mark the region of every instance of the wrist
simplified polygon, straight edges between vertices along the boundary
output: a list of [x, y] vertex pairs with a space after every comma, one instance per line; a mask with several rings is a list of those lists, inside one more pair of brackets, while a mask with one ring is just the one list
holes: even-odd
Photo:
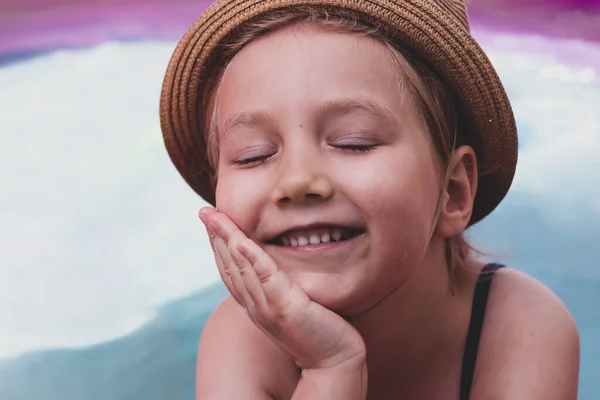
[[341, 351], [328, 357], [316, 360], [298, 359], [295, 360], [297, 366], [304, 371], [327, 371], [328, 374], [338, 374], [344, 371], [354, 372], [363, 368], [366, 364], [367, 356], [365, 346], [362, 337], [358, 336], [359, 342], [351, 346], [348, 346]]
[[351, 366], [347, 364], [333, 368], [324, 368], [303, 370], [301, 378], [294, 394], [293, 400], [302, 400], [306, 399], [315, 400], [325, 399], [330, 400], [362, 400], [366, 399], [367, 389], [367, 379], [368, 379], [366, 362], [361, 364], [355, 363]]

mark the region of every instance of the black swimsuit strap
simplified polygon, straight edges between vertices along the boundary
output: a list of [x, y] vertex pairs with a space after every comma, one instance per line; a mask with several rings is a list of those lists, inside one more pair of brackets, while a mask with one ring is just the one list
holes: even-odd
[[480, 273], [475, 289], [472, 304], [472, 309], [469, 327], [463, 357], [460, 387], [460, 400], [469, 400], [478, 350], [488, 297], [494, 273], [504, 266], [499, 264], [487, 264]]

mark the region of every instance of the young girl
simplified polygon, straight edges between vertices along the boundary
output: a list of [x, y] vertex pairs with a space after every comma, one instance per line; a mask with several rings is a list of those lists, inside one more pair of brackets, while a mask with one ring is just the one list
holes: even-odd
[[205, 208], [199, 213], [208, 230], [221, 278], [231, 293], [208, 320], [200, 342], [197, 375], [198, 399], [545, 399], [576, 399], [579, 357], [578, 333], [567, 310], [547, 288], [526, 275], [494, 264], [484, 265], [475, 258], [462, 232], [491, 212], [507, 193], [515, 170], [517, 148], [515, 122], [504, 90], [488, 59], [469, 34], [464, 2], [457, 0], [305, 0], [221, 0], [211, 6], [193, 25], [175, 51], [165, 79], [161, 101], [161, 121], [168, 153], [186, 181], [215, 208]]

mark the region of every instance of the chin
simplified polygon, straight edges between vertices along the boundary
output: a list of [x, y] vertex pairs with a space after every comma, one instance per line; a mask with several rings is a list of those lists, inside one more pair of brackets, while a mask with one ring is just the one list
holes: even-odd
[[359, 311], [361, 307], [366, 307], [365, 302], [367, 295], [367, 290], [362, 279], [363, 284], [356, 284], [359, 280], [346, 278], [338, 274], [316, 273], [300, 273], [298, 274], [290, 274], [291, 279], [306, 293], [311, 300], [336, 313], [343, 316], [352, 314]]

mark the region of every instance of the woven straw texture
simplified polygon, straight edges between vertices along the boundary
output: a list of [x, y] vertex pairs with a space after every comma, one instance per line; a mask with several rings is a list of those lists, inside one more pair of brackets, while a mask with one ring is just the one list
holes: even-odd
[[319, 5], [357, 11], [369, 18], [374, 18], [395, 33], [394, 41], [414, 52], [439, 73], [456, 94], [470, 125], [468, 143], [475, 148], [479, 163], [486, 173], [481, 174], [470, 225], [479, 221], [490, 213], [506, 195], [512, 182], [516, 166], [518, 149], [516, 125], [507, 95], [490, 61], [470, 34], [464, 1], [455, 0], [220, 0], [213, 4], [199, 17], [182, 38], [172, 56], [164, 79], [160, 105], [161, 126], [166, 147], [173, 163], [187, 183], [210, 204], [215, 204], [213, 181], [207, 159], [203, 115], [204, 98], [207, 80], [215, 69], [221, 67], [213, 52], [221, 40], [246, 21], [268, 11], [302, 5]]

